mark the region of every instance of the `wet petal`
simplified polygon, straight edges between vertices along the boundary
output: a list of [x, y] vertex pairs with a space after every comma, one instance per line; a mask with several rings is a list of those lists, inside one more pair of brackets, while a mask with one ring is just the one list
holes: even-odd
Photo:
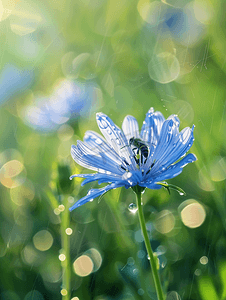
[[164, 180], [173, 178], [181, 173], [184, 167], [189, 163], [191, 163], [197, 160], [196, 156], [194, 154], [190, 153], [182, 159], [177, 163], [173, 165], [172, 165], [167, 169], [160, 174], [160, 175], [155, 177], [154, 182], [162, 181]]
[[172, 146], [174, 146], [168, 149], [168, 150], [161, 159], [161, 165], [164, 166], [168, 166], [175, 162], [180, 158], [182, 157], [188, 152], [192, 145], [194, 140], [193, 134], [194, 126], [192, 129], [188, 127], [184, 129], [183, 129], [179, 135], [178, 134], [178, 138]]
[[122, 129], [126, 137], [128, 142], [132, 137], [139, 138], [140, 138], [139, 133], [139, 128], [137, 120], [132, 116], [129, 115], [125, 117], [122, 124]]
[[130, 164], [131, 164], [131, 157], [133, 157], [133, 154], [131, 149], [128, 145], [128, 144], [127, 140], [124, 134], [119, 127], [115, 125], [113, 121], [106, 115], [102, 113], [98, 113], [97, 116], [97, 122], [100, 129], [102, 133], [107, 141], [116, 152]]
[[87, 131], [85, 134], [84, 138], [84, 142], [97, 154], [104, 153], [112, 160], [114, 160], [117, 164], [121, 164], [122, 162], [122, 160], [120, 156], [116, 153], [114, 149], [110, 147], [102, 137], [102, 136], [95, 132], [91, 131]]
[[86, 196], [77, 201], [73, 206], [68, 209], [71, 211], [80, 206], [88, 202], [93, 200], [95, 198], [102, 195], [108, 191], [112, 189], [114, 189], [122, 186], [124, 185], [121, 185], [113, 183], [114, 184], [111, 184], [99, 189], [91, 189]]
[[73, 159], [80, 165], [86, 168], [96, 171], [101, 172], [106, 171], [114, 173], [119, 175], [123, 174], [123, 170], [121, 169], [120, 171], [120, 166], [115, 163], [115, 162], [111, 160], [103, 153], [99, 155], [92, 154], [91, 150], [87, 149], [88, 148], [84, 145], [83, 145], [81, 141], [78, 141], [78, 146], [72, 145], [71, 150], [71, 154]]
[[145, 187], [151, 189], [159, 189], [163, 186], [161, 186], [152, 182], [148, 182], [139, 184], [141, 187]]
[[163, 124], [158, 143], [154, 152], [151, 156], [147, 162], [148, 167], [155, 160], [155, 164], [152, 169], [151, 173], [155, 172], [161, 165], [164, 157], [169, 157], [174, 149], [174, 145], [177, 141], [179, 139], [178, 135], [179, 131], [179, 121], [177, 117], [176, 116], [172, 116], [166, 120]]
[[122, 181], [122, 177], [121, 176], [104, 174], [102, 173], [96, 173], [92, 174], [77, 174], [70, 176], [70, 180], [71, 179], [75, 177], [86, 178], [81, 184], [81, 186], [83, 186], [88, 183], [98, 180], [98, 183], [109, 183], [111, 182]]
[[[153, 159], [156, 159], [156, 164], [153, 169], [152, 172], [154, 172], [158, 169], [166, 168], [175, 162], [186, 154], [191, 147], [193, 143], [194, 139], [193, 134], [194, 126], [192, 129], [188, 127], [184, 129], [178, 134], [176, 133], [169, 143], [165, 143], [166, 148], [163, 147], [165, 146], [160, 147], [157, 149], [153, 156]], [[157, 152], [158, 149], [161, 151]]]
[[163, 123], [166, 120], [160, 112], [154, 112], [154, 110], [155, 109], [151, 108], [150, 109], [146, 115], [145, 122], [144, 120], [143, 125], [141, 129], [141, 133], [140, 135], [142, 140], [143, 140], [149, 144], [150, 148], [150, 151], [156, 145], [159, 139], [159, 138]]

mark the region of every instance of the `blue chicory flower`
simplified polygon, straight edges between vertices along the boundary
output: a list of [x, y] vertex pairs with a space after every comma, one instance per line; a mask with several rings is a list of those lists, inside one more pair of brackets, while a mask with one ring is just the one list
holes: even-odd
[[196, 160], [196, 156], [190, 153], [185, 155], [192, 145], [194, 140], [193, 136], [194, 124], [192, 128], [186, 127], [179, 133], [179, 127], [180, 121], [176, 115], [171, 115], [166, 120], [160, 112], [155, 112], [152, 107], [147, 114], [140, 133], [137, 120], [132, 116], [126, 116], [122, 125], [122, 130], [106, 115], [102, 113], [97, 113], [97, 122], [100, 129], [106, 140], [100, 135], [92, 131], [85, 132], [84, 142], [77, 140], [77, 146], [72, 145], [71, 150], [71, 154], [74, 160], [80, 165], [86, 168], [98, 172], [90, 174], [75, 174], [69, 178], [78, 177], [85, 178], [81, 185], [97, 180], [99, 184], [104, 183], [110, 183], [106, 186], [98, 189], [90, 189], [87, 195], [76, 202], [70, 209], [70, 211], [88, 202], [112, 189], [124, 186], [126, 188], [138, 186], [151, 189], [159, 189], [166, 184], [159, 182], [172, 178], [180, 174], [184, 166]]

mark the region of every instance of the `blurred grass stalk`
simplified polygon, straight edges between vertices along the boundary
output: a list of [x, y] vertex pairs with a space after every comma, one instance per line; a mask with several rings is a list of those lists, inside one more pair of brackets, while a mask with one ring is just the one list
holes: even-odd
[[68, 197], [64, 196], [63, 204], [65, 208], [63, 212], [61, 214], [61, 236], [62, 254], [64, 254], [66, 258], [64, 258], [66, 259], [61, 261], [62, 271], [62, 288], [61, 292], [63, 300], [70, 300], [71, 288], [70, 284], [71, 280], [71, 273], [70, 252], [70, 236], [66, 233], [66, 229], [70, 227], [70, 216], [69, 207], [70, 205], [68, 201]]
[[[66, 233], [66, 229], [70, 227], [70, 214], [69, 210], [70, 204], [68, 200], [68, 195], [63, 195], [63, 201], [62, 203], [64, 207], [64, 208], [63, 212], [62, 210], [60, 214], [61, 223], [60, 221], [61, 241], [61, 249], [60, 254], [61, 254], [65, 255], [64, 259], [59, 259], [61, 260], [62, 272], [62, 286], [61, 291], [62, 299], [65, 300], [70, 300], [71, 290], [71, 268], [70, 263], [71, 265], [70, 258], [70, 237], [71, 236]], [[47, 190], [46, 195], [50, 203], [53, 210], [58, 209], [59, 205], [59, 203], [53, 192], [51, 190]]]

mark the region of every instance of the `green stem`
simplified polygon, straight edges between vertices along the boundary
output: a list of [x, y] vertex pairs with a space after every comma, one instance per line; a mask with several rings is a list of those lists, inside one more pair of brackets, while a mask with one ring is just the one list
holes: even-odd
[[156, 262], [156, 258], [155, 258], [150, 244], [148, 235], [145, 223], [141, 200], [141, 191], [137, 188], [135, 192], [137, 197], [137, 201], [139, 218], [140, 223], [144, 239], [146, 248], [147, 250], [148, 256], [150, 259], [150, 263], [153, 275], [155, 286], [158, 298], [158, 300], [164, 300], [164, 297], [161, 285], [159, 276]]
[[62, 297], [63, 300], [69, 300], [71, 299], [70, 294], [70, 283], [71, 279], [70, 258], [70, 239], [69, 235], [66, 234], [66, 229], [69, 227], [70, 223], [70, 215], [68, 201], [67, 196], [65, 196], [65, 202], [64, 200], [65, 206], [65, 210], [60, 214], [62, 214], [61, 223], [61, 234], [62, 254], [66, 255], [66, 260], [61, 261], [63, 275], [62, 273], [62, 290], [67, 290], [66, 295], [63, 294]]

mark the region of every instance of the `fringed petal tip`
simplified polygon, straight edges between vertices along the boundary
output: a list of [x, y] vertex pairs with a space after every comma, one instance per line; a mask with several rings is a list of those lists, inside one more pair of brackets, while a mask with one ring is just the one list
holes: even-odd
[[188, 163], [192, 163], [198, 160], [197, 156], [195, 154], [191, 153], [187, 154], [190, 156], [189, 159]]

